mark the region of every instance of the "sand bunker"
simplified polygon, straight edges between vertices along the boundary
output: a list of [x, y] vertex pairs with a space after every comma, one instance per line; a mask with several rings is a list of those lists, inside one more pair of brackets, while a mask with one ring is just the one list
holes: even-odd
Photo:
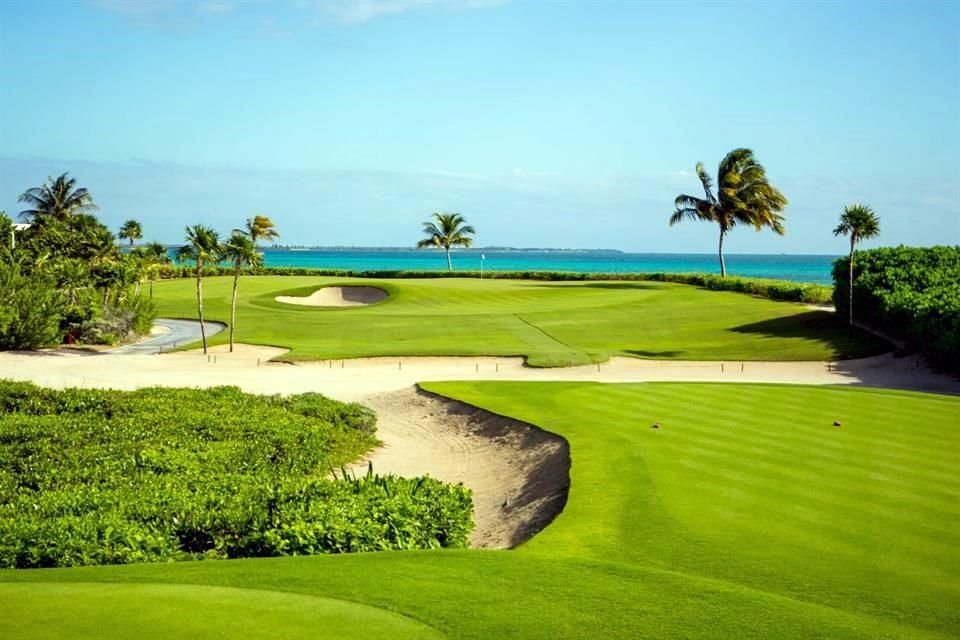
[[306, 306], [333, 307], [348, 307], [369, 305], [382, 301], [388, 297], [387, 292], [382, 289], [366, 286], [330, 286], [319, 289], [308, 296], [303, 297], [289, 296], [277, 296], [275, 300], [282, 303]]
[[473, 548], [510, 549], [524, 542], [547, 526], [564, 509], [569, 489], [570, 454], [568, 444], [563, 438], [534, 426], [414, 388], [368, 397], [363, 402], [378, 413], [377, 435], [385, 444], [348, 469], [360, 476], [371, 462], [376, 473], [392, 473], [410, 477], [426, 474], [447, 482], [461, 482], [473, 491], [475, 528], [469, 540]]

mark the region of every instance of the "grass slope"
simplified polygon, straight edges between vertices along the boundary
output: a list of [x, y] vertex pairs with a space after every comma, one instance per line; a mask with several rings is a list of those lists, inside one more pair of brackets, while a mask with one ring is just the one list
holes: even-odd
[[[97, 598], [103, 619], [127, 619], [148, 607], [167, 607], [164, 594], [134, 597], [116, 584], [169, 583], [268, 590], [293, 599], [283, 610], [295, 609], [302, 594], [351, 601], [398, 613], [453, 638], [951, 638], [960, 634], [960, 476], [960, 397], [860, 389], [765, 385], [658, 383], [625, 385], [481, 382], [428, 384], [426, 388], [540, 425], [569, 439], [572, 459], [570, 502], [556, 521], [525, 546], [512, 552], [455, 551], [415, 552], [0, 572], [0, 601], [5, 611], [32, 606], [33, 615], [0, 618], [0, 637], [42, 638], [52, 615], [80, 634], [86, 602]], [[202, 637], [196, 620], [178, 630], [167, 619], [157, 622], [165, 637]], [[394, 623], [357, 610], [357, 631]], [[74, 592], [51, 590], [51, 583], [76, 583]], [[100, 637], [125, 637], [111, 626], [102, 627]], [[152, 636], [154, 618], [146, 617], [140, 631]], [[271, 625], [268, 617], [250, 624]]]
[[[858, 330], [851, 340], [844, 325], [827, 312], [811, 310], [803, 305], [772, 301], [730, 292], [717, 292], [671, 283], [544, 282], [465, 279], [432, 279], [353, 282], [385, 288], [392, 295], [387, 301], [364, 308], [322, 308], [287, 305], [273, 300], [277, 295], [307, 295], [326, 284], [349, 284], [350, 280], [313, 277], [254, 276], [242, 278], [237, 315], [237, 339], [243, 342], [287, 347], [293, 351], [284, 359], [298, 360], [385, 356], [450, 355], [526, 356], [531, 366], [561, 366], [602, 361], [613, 355], [694, 360], [821, 360], [858, 357], [884, 351], [886, 344]], [[186, 279], [158, 282], [154, 292], [161, 316], [196, 318], [195, 281]], [[204, 279], [205, 313], [208, 318], [228, 322], [232, 279], [225, 276]], [[212, 339], [214, 344], [226, 342], [226, 332]]]

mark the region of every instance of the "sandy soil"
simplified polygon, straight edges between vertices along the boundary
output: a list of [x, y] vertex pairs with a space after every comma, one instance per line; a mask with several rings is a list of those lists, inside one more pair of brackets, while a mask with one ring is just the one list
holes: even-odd
[[386, 291], [375, 287], [363, 286], [330, 286], [319, 289], [308, 296], [303, 297], [287, 296], [277, 296], [274, 300], [284, 303], [304, 306], [339, 307], [366, 306], [386, 299], [388, 295]]
[[364, 402], [379, 412], [378, 435], [386, 445], [370, 454], [376, 472], [431, 476], [468, 485], [475, 493], [477, 528], [472, 540], [476, 547], [512, 548], [553, 519], [565, 500], [569, 456], [563, 440], [535, 428], [413, 390], [416, 382], [448, 380], [571, 380], [613, 383], [663, 380], [824, 384], [847, 384], [960, 394], [960, 380], [936, 373], [915, 357], [896, 358], [891, 355], [841, 362], [685, 362], [615, 358], [606, 364], [560, 369], [534, 369], [525, 367], [521, 358], [378, 358], [298, 364], [270, 363], [283, 349], [238, 344], [231, 355], [225, 345], [211, 348], [208, 356], [195, 351], [158, 355], [94, 353], [74, 350], [0, 353], [0, 378], [20, 379], [55, 388], [76, 386], [130, 389], [148, 386], [194, 386], [234, 385], [253, 393], [292, 393], [316, 391], [341, 400]]
[[364, 402], [378, 413], [378, 435], [385, 444], [350, 468], [357, 475], [366, 472], [368, 463], [372, 463], [374, 472], [411, 476], [423, 474], [427, 465], [431, 476], [444, 481], [464, 484], [473, 491], [476, 528], [471, 536], [471, 546], [477, 548], [513, 548], [541, 530], [561, 512], [566, 502], [569, 485], [570, 450], [564, 439], [533, 426], [413, 388], [403, 390], [369, 397]]

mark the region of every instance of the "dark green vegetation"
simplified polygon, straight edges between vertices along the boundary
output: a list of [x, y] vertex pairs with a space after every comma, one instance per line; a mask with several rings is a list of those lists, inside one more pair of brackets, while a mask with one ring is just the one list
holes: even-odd
[[[912, 348], [926, 354], [933, 363], [955, 373], [960, 373], [960, 246], [944, 246], [917, 248], [900, 246], [895, 248], [882, 248], [857, 252], [854, 271], [853, 299], [857, 321], [905, 342]], [[836, 285], [834, 297], [838, 313], [845, 315], [848, 309], [848, 261], [844, 259], [835, 262], [833, 274]]]
[[[526, 356], [532, 366], [559, 366], [604, 361], [611, 355], [628, 355], [653, 358], [777, 360], [821, 360], [869, 355], [884, 350], [885, 344], [860, 331], [850, 337], [844, 324], [829, 313], [733, 293], [660, 282], [543, 282], [438, 278], [421, 280], [353, 280], [307, 277], [249, 277], [244, 285], [245, 294], [237, 305], [238, 341], [292, 348], [284, 359], [301, 360], [370, 356], [473, 355]], [[324, 285], [354, 283], [377, 286], [391, 293], [386, 301], [365, 308], [331, 309], [288, 305], [274, 301], [277, 295], [306, 296]], [[156, 298], [162, 316], [196, 318], [195, 294], [188, 280], [171, 280], [156, 284]], [[229, 320], [231, 279], [220, 277], [205, 279], [206, 319]], [[227, 337], [216, 336], [212, 342], [223, 343]]]
[[[149, 331], [156, 313], [152, 304], [140, 295], [139, 286], [154, 262], [146, 252], [122, 253], [116, 245], [114, 235], [92, 214], [97, 208], [87, 190], [77, 186], [75, 180], [64, 174], [22, 194], [19, 199], [29, 207], [20, 214], [29, 228], [13, 231], [13, 220], [0, 212], [0, 349], [31, 349], [56, 344], [62, 341], [101, 344], [111, 344]], [[133, 239], [138, 231], [125, 227], [125, 237]]]
[[719, 244], [718, 248], [721, 277], [726, 275], [723, 247], [725, 237], [737, 224], [753, 226], [757, 231], [767, 227], [779, 235], [784, 235], [783, 217], [779, 214], [787, 206], [787, 200], [781, 192], [771, 185], [767, 178], [764, 168], [755, 158], [751, 149], [739, 148], [727, 154], [720, 163], [717, 175], [718, 183], [715, 195], [713, 182], [701, 161], [696, 164], [696, 171], [705, 195], [704, 199], [682, 193], [675, 200], [675, 210], [670, 219], [671, 226], [686, 219], [717, 224], [719, 228]]
[[[572, 458], [570, 497], [566, 509], [553, 524], [518, 550], [507, 552], [453, 550], [0, 572], [0, 597], [12, 615], [0, 616], [0, 637], [36, 638], [62, 622], [73, 636], [128, 637], [136, 619], [139, 634], [189, 638], [222, 637], [233, 612], [254, 634], [272, 631], [273, 619], [259, 608], [244, 612], [245, 592], [224, 592], [223, 587], [268, 590], [270, 607], [278, 607], [277, 629], [292, 624], [289, 613], [316, 595], [314, 613], [339, 631], [328, 597], [369, 605], [425, 623], [450, 638], [753, 638], [802, 639], [955, 638], [960, 632], [960, 475], [960, 398], [865, 389], [733, 384], [448, 383], [426, 385], [428, 389], [542, 426], [568, 439]], [[391, 638], [395, 621], [358, 609], [354, 619], [356, 634], [378, 631]], [[203, 615], [154, 615], [155, 611], [195, 611], [189, 600], [206, 602]]]
[[372, 476], [333, 480], [330, 473], [374, 446], [375, 416], [364, 407], [336, 402], [314, 393], [285, 398], [254, 396], [226, 386], [207, 391], [157, 388], [130, 392], [75, 389], [59, 391], [41, 389], [30, 384], [0, 381], [0, 567], [41, 567], [142, 562], [210, 557], [217, 558], [465, 546], [473, 505], [468, 490], [431, 480]]

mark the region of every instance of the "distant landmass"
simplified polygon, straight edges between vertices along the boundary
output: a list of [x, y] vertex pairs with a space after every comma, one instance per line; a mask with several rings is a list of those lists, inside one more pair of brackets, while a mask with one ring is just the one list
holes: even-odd
[[[610, 249], [587, 249], [565, 248], [531, 247], [485, 246], [484, 247], [456, 248], [457, 252], [522, 252], [561, 253], [619, 254], [625, 254], [622, 250]], [[268, 247], [272, 250], [279, 251], [313, 251], [336, 252], [354, 252], [358, 251], [373, 252], [397, 252], [408, 251], [415, 252], [424, 250], [408, 246], [386, 247], [352, 246], [318, 246], [275, 244]]]

